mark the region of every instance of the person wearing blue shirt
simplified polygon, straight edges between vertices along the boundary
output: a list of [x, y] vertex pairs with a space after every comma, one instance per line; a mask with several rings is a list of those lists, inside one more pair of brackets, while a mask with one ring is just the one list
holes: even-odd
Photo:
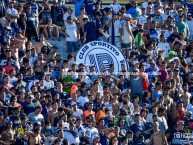
[[29, 95], [25, 97], [27, 98], [24, 100], [26, 100], [23, 104], [23, 108], [24, 112], [26, 115], [30, 114], [30, 113], [35, 111], [35, 105], [36, 104], [32, 103], [32, 97], [33, 96]]
[[134, 136], [134, 143], [136, 144], [138, 140], [138, 136], [143, 134], [145, 127], [141, 120], [140, 113], [139, 115], [138, 113], [134, 115], [134, 118], [135, 122], [131, 127], [132, 132], [133, 130]]
[[73, 0], [73, 1], [75, 5], [74, 4], [75, 10], [75, 15], [76, 17], [80, 15], [82, 13], [80, 12], [84, 2], [84, 0]]
[[145, 71], [148, 75], [148, 79], [150, 83], [152, 82], [152, 78], [156, 76], [158, 76], [158, 69], [156, 68], [156, 64], [155, 63], [151, 63], [150, 66], [151, 67], [145, 70], [147, 71]]
[[11, 29], [8, 27], [4, 27], [3, 30], [3, 35], [2, 33], [1, 38], [0, 42], [1, 40], [0, 46], [4, 48], [5, 45], [9, 42], [11, 37], [9, 33], [10, 33]]
[[31, 7], [32, 13], [33, 13], [37, 16], [35, 22], [35, 24], [36, 28], [37, 28], [39, 24], [38, 19], [39, 14], [44, 10], [44, 8], [41, 4], [37, 4], [36, 1], [37, 0], [30, 0], [30, 2], [27, 2], [26, 5]]
[[135, 21], [141, 14], [142, 14], [141, 9], [137, 7], [137, 2], [133, 1], [132, 3], [133, 7], [130, 8], [126, 13], [126, 14], [130, 14]]
[[89, 42], [97, 40], [96, 39], [96, 34], [94, 30], [95, 30], [95, 26], [94, 23], [89, 21], [88, 18], [83, 18], [84, 24], [84, 36], [83, 43], [85, 43], [85, 44]]
[[95, 14], [96, 17], [95, 17], [93, 21], [95, 25], [96, 38], [100, 41], [106, 42], [107, 37], [105, 33], [103, 31], [102, 26], [103, 28], [101, 20], [102, 16], [102, 13], [99, 11], [98, 10]]
[[157, 39], [155, 40], [159, 41], [161, 33], [160, 32], [157, 28], [157, 22], [156, 21], [152, 21], [151, 28], [149, 30], [149, 35], [150, 39]]
[[46, 137], [50, 136], [55, 135], [54, 129], [52, 127], [50, 122], [46, 120], [45, 122], [45, 126], [41, 131], [41, 133], [45, 135]]
[[62, 7], [62, 3], [60, 2], [58, 2], [58, 7], [56, 9], [56, 16], [57, 14], [56, 19], [56, 24], [59, 26], [63, 26], [64, 23], [63, 20], [64, 9]]
[[32, 12], [31, 7], [32, 6], [27, 5], [26, 8], [27, 12], [26, 10], [26, 18], [27, 16], [26, 20], [27, 18], [26, 23], [27, 27], [26, 28], [26, 34], [28, 34], [27, 38], [28, 38], [29, 41], [31, 41], [31, 37], [34, 36], [37, 43], [38, 39], [39, 41], [37, 31], [36, 27], [37, 28], [36, 24], [37, 26], [36, 18], [37, 16]]
[[53, 59], [52, 62], [53, 66], [51, 67], [53, 68], [51, 74], [51, 78], [52, 80], [56, 79], [60, 79], [60, 70], [56, 65], [56, 59]]
[[84, 3], [87, 15], [88, 15], [89, 19], [91, 19], [93, 13], [94, 1], [95, 0], [84, 0]]

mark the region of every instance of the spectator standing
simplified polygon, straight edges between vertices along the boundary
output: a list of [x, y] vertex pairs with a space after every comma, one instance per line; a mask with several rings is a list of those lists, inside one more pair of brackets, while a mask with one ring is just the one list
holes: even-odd
[[118, 12], [113, 12], [113, 14], [112, 18], [109, 23], [108, 25], [109, 29], [109, 37], [110, 35], [109, 40], [109, 44], [110, 42], [113, 46], [114, 45], [119, 49], [121, 49], [122, 33], [122, 29], [120, 20], [118, 20], [118, 14], [119, 16]]

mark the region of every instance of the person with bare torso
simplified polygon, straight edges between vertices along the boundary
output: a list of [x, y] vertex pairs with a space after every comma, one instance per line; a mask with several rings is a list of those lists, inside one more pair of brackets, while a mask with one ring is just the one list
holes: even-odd
[[22, 35], [22, 30], [19, 29], [16, 34], [15, 41], [15, 43], [19, 43], [19, 45], [20, 43], [19, 48], [18, 52], [19, 50], [18, 54], [19, 52], [19, 58], [23, 57], [24, 55], [25, 49], [26, 51], [26, 46], [27, 38], [26, 37]]
[[45, 41], [45, 38], [43, 34], [39, 34], [41, 35], [39, 36], [40, 42], [35, 43], [34, 46], [35, 49], [37, 54], [39, 54], [41, 52], [41, 48], [44, 46], [48, 46], [50, 49], [52, 47], [49, 43]]
[[168, 145], [166, 137], [164, 133], [159, 130], [159, 123], [157, 122], [156, 121], [153, 125], [153, 129], [154, 133], [151, 135], [150, 140], [148, 144], [149, 145], [153, 145], [151, 144], [156, 145]]
[[35, 132], [26, 132], [26, 133], [28, 137], [28, 141], [29, 145], [40, 145], [41, 143], [40, 128], [39, 130], [38, 128], [33, 131]]
[[52, 109], [49, 113], [48, 116], [48, 121], [50, 121], [53, 126], [54, 123], [54, 119], [58, 114], [57, 115], [58, 111], [58, 106], [57, 102], [53, 102], [52, 105]]
[[12, 121], [8, 121], [6, 125], [7, 125], [5, 130], [1, 133], [1, 139], [5, 144], [10, 145], [15, 143], [14, 137], [15, 133], [12, 128], [13, 122]]

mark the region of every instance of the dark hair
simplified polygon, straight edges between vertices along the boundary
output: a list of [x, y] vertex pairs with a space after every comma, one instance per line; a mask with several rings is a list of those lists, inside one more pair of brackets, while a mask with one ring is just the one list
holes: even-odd
[[142, 102], [146, 101], [145, 100], [146, 97], [147, 99], [149, 92], [148, 91], [144, 91], [142, 98]]
[[162, 84], [162, 83], [163, 82], [160, 81], [156, 82], [155, 86], [157, 87], [158, 86]]
[[164, 107], [160, 107], [158, 110], [158, 113], [163, 112], [166, 110]]

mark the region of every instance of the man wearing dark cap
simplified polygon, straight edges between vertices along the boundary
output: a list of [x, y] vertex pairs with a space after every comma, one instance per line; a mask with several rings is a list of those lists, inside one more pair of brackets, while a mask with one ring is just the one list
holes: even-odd
[[107, 36], [103, 31], [103, 26], [101, 20], [102, 17], [102, 13], [100, 11], [96, 11], [95, 14], [95, 18], [93, 20], [94, 24], [95, 22], [96, 34], [96, 38], [100, 41], [106, 42], [106, 40], [108, 37]]
[[121, 49], [122, 32], [122, 28], [120, 20], [118, 19], [119, 13], [120, 12], [113, 12], [113, 15], [107, 26], [109, 29], [109, 37], [110, 35], [109, 39], [109, 43], [110, 43], [120, 49]]
[[3, 49], [5, 46], [8, 42], [8, 40], [9, 42], [11, 37], [10, 33], [11, 29], [8, 27], [4, 27], [4, 30], [1, 36], [0, 43], [0, 45]]

